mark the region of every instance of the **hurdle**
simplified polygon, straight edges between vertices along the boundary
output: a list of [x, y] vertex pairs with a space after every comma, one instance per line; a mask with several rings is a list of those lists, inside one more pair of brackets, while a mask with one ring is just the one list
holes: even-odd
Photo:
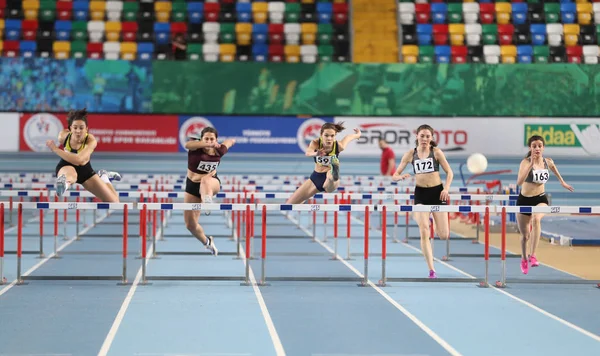
[[525, 206], [510, 206], [501, 208], [502, 229], [501, 234], [501, 279], [495, 282], [496, 288], [507, 288], [508, 284], [516, 284], [520, 283], [531, 284], [535, 284], [590, 285], [600, 288], [600, 280], [589, 280], [576, 278], [568, 279], [543, 279], [526, 277], [522, 278], [507, 278], [506, 267], [506, 226], [507, 213], [535, 213], [558, 214], [600, 214], [600, 206], [589, 206], [585, 207], [571, 206], [535, 206], [531, 207]]
[[[87, 203], [59, 202], [49, 203], [18, 203], [17, 252], [17, 285], [27, 284], [25, 280], [115, 280], [120, 281], [119, 285], [127, 285], [127, 257], [128, 235], [128, 211], [133, 208], [133, 203]], [[22, 267], [22, 247], [23, 241], [22, 231], [23, 209], [48, 210], [54, 210], [55, 217], [57, 220], [58, 210], [123, 210], [123, 249], [122, 254], [123, 260], [122, 271], [122, 275], [118, 276], [82, 276], [68, 275], [62, 276], [40, 275], [37, 276], [23, 275], [21, 271]], [[55, 249], [54, 254], [57, 255], [57, 228], [55, 223]]]
[[[246, 237], [246, 249], [245, 253], [246, 261], [245, 272], [243, 276], [148, 276], [146, 270], [147, 251], [146, 239], [147, 241], [146, 229], [142, 229], [141, 243], [142, 245], [142, 275], [141, 280], [144, 285], [149, 281], [241, 281], [245, 284], [250, 284], [250, 251], [251, 229], [250, 224], [246, 223], [245, 229]], [[245, 217], [247, 222], [251, 221], [251, 212], [256, 208], [256, 204], [246, 204], [242, 203], [238, 204], [194, 203], [139, 203], [136, 208], [140, 210], [141, 224], [146, 224], [147, 211], [165, 210], [220, 211], [237, 211], [245, 213]], [[219, 256], [229, 254], [219, 252]], [[210, 254], [197, 252], [192, 254]], [[231, 255], [237, 255], [237, 253], [228, 253]], [[238, 244], [241, 243], [238, 235]]]

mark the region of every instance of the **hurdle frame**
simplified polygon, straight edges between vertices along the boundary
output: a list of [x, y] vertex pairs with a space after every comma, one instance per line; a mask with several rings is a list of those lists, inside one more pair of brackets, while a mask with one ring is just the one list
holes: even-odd
[[[71, 281], [76, 280], [102, 280], [119, 281], [118, 285], [128, 285], [127, 276], [127, 258], [128, 236], [128, 213], [129, 209], [133, 208], [133, 203], [92, 203], [54, 202], [34, 203], [18, 203], [18, 210], [17, 243], [17, 276], [16, 285], [26, 285], [28, 280], [67, 280]], [[123, 229], [122, 274], [119, 276], [81, 276], [70, 275], [56, 276], [48, 275], [26, 276], [22, 274], [22, 229], [23, 209], [44, 210], [108, 210], [123, 210]]]

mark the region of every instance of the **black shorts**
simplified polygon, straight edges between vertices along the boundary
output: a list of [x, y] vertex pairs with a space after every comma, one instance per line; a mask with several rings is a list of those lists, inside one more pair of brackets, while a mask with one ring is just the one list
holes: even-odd
[[440, 200], [440, 195], [444, 188], [442, 184], [432, 187], [422, 187], [416, 186], [414, 194], [414, 205], [420, 204], [427, 205], [445, 205], [448, 203]]
[[324, 192], [325, 190], [323, 186], [326, 180], [327, 176], [327, 172], [319, 173], [320, 172], [313, 171], [312, 175], [311, 173], [310, 179], [313, 183], [319, 192]]
[[[185, 192], [196, 197], [201, 198], [200, 189], [200, 184], [198, 181], [197, 183], [192, 181], [188, 178], [186, 178], [186, 183]], [[222, 183], [221, 182], [217, 175], [215, 174], [214, 178], [218, 180], [220, 185]]]
[[[536, 206], [541, 203], [545, 203], [546, 205], [550, 205], [546, 194], [544, 193], [543, 193], [539, 195], [530, 197], [526, 197], [524, 196], [520, 193], [517, 199], [516, 206]], [[533, 215], [530, 213], [518, 213], [520, 214], [529, 216]]]
[[61, 168], [66, 166], [70, 166], [74, 167], [75, 171], [76, 171], [77, 177], [76, 183], [82, 184], [96, 174], [91, 165], [91, 161], [82, 166], [77, 166], [70, 163], [66, 161], [61, 159], [57, 165], [55, 171], [56, 176], [58, 176], [58, 173]]

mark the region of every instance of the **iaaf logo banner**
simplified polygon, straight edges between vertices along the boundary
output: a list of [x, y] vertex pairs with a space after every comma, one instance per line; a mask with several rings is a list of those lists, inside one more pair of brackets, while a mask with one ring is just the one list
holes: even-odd
[[181, 125], [179, 131], [179, 142], [181, 147], [185, 150], [185, 145], [188, 140], [188, 138], [192, 137], [196, 138], [200, 138], [202, 130], [207, 127], [214, 127], [214, 125], [207, 119], [203, 117], [192, 117], [185, 119]]
[[398, 118], [342, 118], [335, 117], [335, 123], [343, 122], [347, 129], [352, 129], [358, 127], [362, 133], [361, 138], [347, 147], [348, 153], [352, 153], [364, 155], [378, 155], [382, 153], [379, 147], [379, 140], [382, 139], [386, 142], [395, 150], [401, 150], [408, 149], [415, 146], [416, 134], [416, 129], [423, 124], [429, 124], [434, 130], [434, 139], [438, 146], [446, 152], [455, 152], [464, 153], [469, 142], [469, 134], [465, 126], [457, 125], [449, 126], [447, 121], [442, 125], [434, 123], [428, 123], [427, 120], [422, 120]]

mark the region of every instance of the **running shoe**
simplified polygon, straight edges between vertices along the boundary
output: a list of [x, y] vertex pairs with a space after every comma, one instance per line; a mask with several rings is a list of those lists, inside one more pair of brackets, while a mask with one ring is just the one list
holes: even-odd
[[56, 178], [56, 185], [55, 187], [57, 196], [61, 197], [66, 191], [68, 188], [66, 180], [66, 176], [63, 174]]
[[339, 179], [339, 164], [340, 166], [339, 160], [337, 157], [333, 157], [332, 162], [332, 176], [334, 181], [338, 181]]
[[436, 279], [437, 277], [437, 275], [435, 271], [434, 270], [430, 270], [429, 274], [429, 278], [432, 279]]
[[531, 267], [537, 267], [539, 266], [539, 262], [538, 261], [534, 255], [531, 255], [529, 258], [529, 262], [531, 265]]
[[217, 256], [218, 254], [218, 250], [215, 245], [214, 240], [212, 236], [207, 236], [207, 244], [205, 245], [207, 250], [208, 249], [211, 253], [212, 255]]
[[[205, 196], [203, 199], [203, 203], [209, 204], [213, 202], [213, 197], [211, 196]], [[209, 215], [211, 214], [211, 210], [206, 210], [204, 211], [205, 215]]]
[[108, 176], [109, 180], [114, 180], [119, 181], [123, 178], [122, 177], [118, 172], [109, 171], [102, 169], [98, 171], [98, 175], [101, 176], [105, 174]]
[[529, 265], [527, 260], [526, 259], [522, 259], [521, 262], [521, 270], [523, 274], [527, 274], [528, 273]]

